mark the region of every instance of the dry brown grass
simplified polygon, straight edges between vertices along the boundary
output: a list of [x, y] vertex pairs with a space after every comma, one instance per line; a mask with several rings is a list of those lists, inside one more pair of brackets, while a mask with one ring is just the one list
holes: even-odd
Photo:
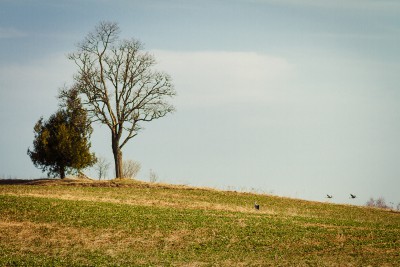
[[117, 240], [118, 247], [125, 247], [137, 243], [144, 245], [147, 243], [136, 239], [132, 236], [128, 236], [124, 233], [120, 231], [114, 231], [109, 229], [100, 231], [83, 228], [61, 226], [56, 224], [26, 222], [0, 221], [0, 237], [4, 240], [8, 239], [9, 244], [12, 246], [17, 247], [22, 251], [29, 251], [34, 247], [36, 252], [39, 252], [45, 254], [51, 254], [59, 248], [68, 247], [78, 247], [87, 250], [96, 250], [100, 248], [105, 251], [115, 244]]
[[109, 229], [93, 229], [61, 226], [56, 224], [42, 223], [7, 221], [0, 221], [0, 238], [4, 244], [5, 241], [9, 247], [13, 248], [21, 254], [32, 253], [50, 256], [57, 255], [60, 257], [81, 257], [82, 252], [86, 251], [89, 252], [101, 251], [106, 255], [112, 257], [120, 256], [130, 250], [147, 256], [147, 260], [160, 249], [164, 251], [182, 250], [191, 243], [196, 242], [206, 242], [212, 237], [207, 233], [208, 229], [199, 228], [192, 231], [185, 229], [166, 233], [156, 230], [150, 230], [138, 232], [131, 232]]

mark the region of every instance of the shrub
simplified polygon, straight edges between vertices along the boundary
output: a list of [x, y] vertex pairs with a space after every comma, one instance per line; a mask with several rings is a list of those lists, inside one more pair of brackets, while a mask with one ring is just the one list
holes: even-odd
[[383, 197], [379, 197], [379, 198], [375, 200], [375, 199], [371, 197], [366, 203], [366, 206], [370, 207], [374, 207], [387, 209], [391, 207], [387, 205], [384, 198]]
[[124, 178], [135, 178], [139, 172], [141, 168], [141, 164], [139, 162], [132, 160], [125, 160], [123, 163], [122, 173]]
[[159, 178], [156, 172], [151, 169], [150, 170], [149, 177], [149, 181], [152, 183], [157, 182]]

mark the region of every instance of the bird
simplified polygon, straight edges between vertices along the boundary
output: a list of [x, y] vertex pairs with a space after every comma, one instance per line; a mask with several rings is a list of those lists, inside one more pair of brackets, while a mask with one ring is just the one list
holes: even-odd
[[331, 199], [332, 197], [333, 199], [333, 196], [328, 194], [327, 193], [327, 198]]
[[259, 210], [260, 207], [258, 203], [257, 205], [257, 202], [255, 202], [254, 207], [256, 210]]
[[350, 197], [353, 199], [357, 198], [356, 197], [356, 195], [350, 194]]

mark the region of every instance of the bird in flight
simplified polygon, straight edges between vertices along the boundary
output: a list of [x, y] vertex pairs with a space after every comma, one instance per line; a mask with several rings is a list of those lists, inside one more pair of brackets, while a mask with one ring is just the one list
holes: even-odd
[[357, 198], [356, 197], [356, 195], [350, 194], [350, 197], [353, 199]]
[[327, 198], [331, 199], [332, 197], [333, 199], [333, 196], [328, 194], [327, 193]]

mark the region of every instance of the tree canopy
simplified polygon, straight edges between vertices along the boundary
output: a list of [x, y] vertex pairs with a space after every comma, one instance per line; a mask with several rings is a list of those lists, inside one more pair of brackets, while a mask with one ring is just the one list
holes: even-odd
[[34, 128], [34, 133], [33, 150], [28, 149], [28, 154], [36, 167], [40, 168], [43, 172], [47, 171], [48, 176], [65, 178], [66, 174], [76, 172], [93, 165], [96, 161], [95, 155], [89, 152], [91, 145], [89, 141], [92, 131], [86, 111], [82, 107], [81, 101], [78, 96], [78, 91], [74, 89], [60, 91], [59, 97], [61, 101], [60, 108], [55, 114], [51, 115], [47, 121], [42, 118], [39, 119]]

